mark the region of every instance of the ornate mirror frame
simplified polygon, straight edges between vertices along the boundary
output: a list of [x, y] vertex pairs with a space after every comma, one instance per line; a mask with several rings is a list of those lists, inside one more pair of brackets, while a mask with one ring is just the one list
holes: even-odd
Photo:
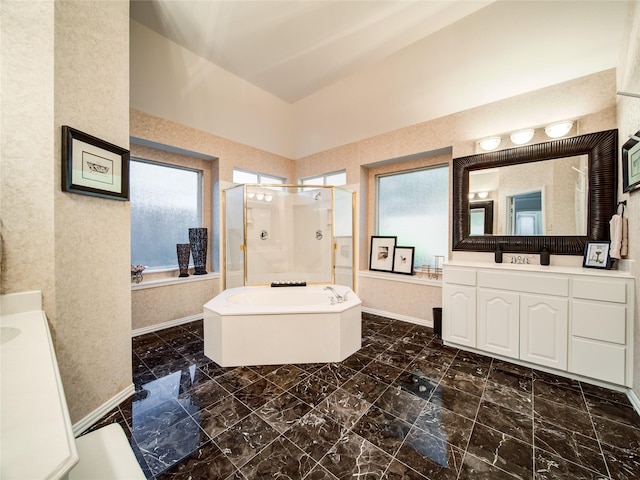
[[[616, 129], [521, 147], [457, 158], [453, 159], [453, 233], [452, 242], [454, 251], [478, 251], [487, 252], [494, 251], [498, 245], [506, 252], [521, 252], [538, 253], [544, 247], [548, 248], [552, 254], [582, 255], [586, 241], [609, 240], [609, 220], [616, 210], [618, 133]], [[469, 236], [469, 171], [540, 161], [588, 154], [588, 199], [587, 236]]]

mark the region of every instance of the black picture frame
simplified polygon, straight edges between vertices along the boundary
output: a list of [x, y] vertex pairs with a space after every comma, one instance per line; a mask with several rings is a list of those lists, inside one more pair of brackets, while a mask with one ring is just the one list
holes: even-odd
[[397, 239], [397, 236], [372, 236], [371, 239], [370, 248], [369, 269], [374, 271], [393, 272], [393, 263], [394, 251]]
[[62, 191], [124, 201], [129, 201], [129, 173], [130, 151], [65, 125], [62, 129]]
[[583, 260], [583, 268], [611, 269], [610, 247], [612, 242], [608, 241], [587, 241], [585, 245]]
[[640, 131], [637, 131], [622, 147], [622, 162], [623, 184], [623, 192], [631, 192], [640, 188], [640, 139]]
[[404, 274], [409, 275], [413, 275], [413, 267], [415, 247], [397, 246], [394, 248], [393, 261], [393, 273]]

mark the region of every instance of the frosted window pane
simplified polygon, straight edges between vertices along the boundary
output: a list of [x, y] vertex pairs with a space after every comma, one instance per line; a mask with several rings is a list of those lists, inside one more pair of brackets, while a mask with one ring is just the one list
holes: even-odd
[[378, 236], [397, 236], [397, 246], [415, 246], [414, 265], [419, 266], [424, 264], [433, 265], [435, 255], [447, 256], [448, 248], [448, 203], [449, 193], [448, 166], [378, 177]]
[[234, 169], [233, 172], [233, 182], [237, 184], [258, 183], [258, 177], [256, 174]]
[[267, 176], [265, 175], [260, 175], [260, 183], [263, 184], [282, 184], [283, 180], [280, 178]]
[[326, 176], [326, 185], [331, 185], [335, 186], [346, 185], [346, 172], [342, 172], [333, 174]]
[[303, 179], [302, 182], [303, 185], [323, 185], [324, 183], [324, 177], [315, 177], [311, 178]]
[[200, 226], [199, 204], [200, 190], [199, 172], [143, 162], [131, 161], [130, 166], [131, 248], [131, 264], [143, 264], [149, 268], [172, 268], [177, 266], [176, 243], [189, 243], [188, 229]]

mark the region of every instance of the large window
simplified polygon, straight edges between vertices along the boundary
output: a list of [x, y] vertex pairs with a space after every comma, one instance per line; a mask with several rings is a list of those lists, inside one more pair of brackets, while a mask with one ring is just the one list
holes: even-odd
[[233, 171], [233, 182], [237, 184], [281, 184], [285, 183], [285, 179], [278, 177], [257, 172], [234, 168]]
[[304, 185], [324, 185], [339, 186], [346, 185], [346, 171], [342, 171], [329, 173], [311, 177], [308, 177], [300, 179], [300, 183]]
[[397, 236], [397, 246], [415, 246], [414, 266], [418, 267], [422, 265], [434, 265], [434, 256], [439, 255], [447, 256], [448, 246], [448, 227], [449, 169], [447, 165], [424, 169], [377, 176], [377, 234], [383, 236]]
[[196, 170], [132, 159], [130, 163], [131, 244], [131, 264], [143, 264], [149, 269], [160, 269], [177, 268], [176, 243], [189, 243], [188, 229], [202, 226], [202, 173]]

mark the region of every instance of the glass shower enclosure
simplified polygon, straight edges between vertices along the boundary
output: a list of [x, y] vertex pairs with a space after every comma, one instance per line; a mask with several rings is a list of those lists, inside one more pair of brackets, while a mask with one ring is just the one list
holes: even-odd
[[340, 187], [324, 186], [244, 184], [225, 189], [223, 193], [224, 211], [224, 257], [223, 261], [225, 288], [254, 285], [269, 285], [274, 282], [305, 282], [309, 284], [342, 284], [354, 289], [354, 221], [355, 193]]

